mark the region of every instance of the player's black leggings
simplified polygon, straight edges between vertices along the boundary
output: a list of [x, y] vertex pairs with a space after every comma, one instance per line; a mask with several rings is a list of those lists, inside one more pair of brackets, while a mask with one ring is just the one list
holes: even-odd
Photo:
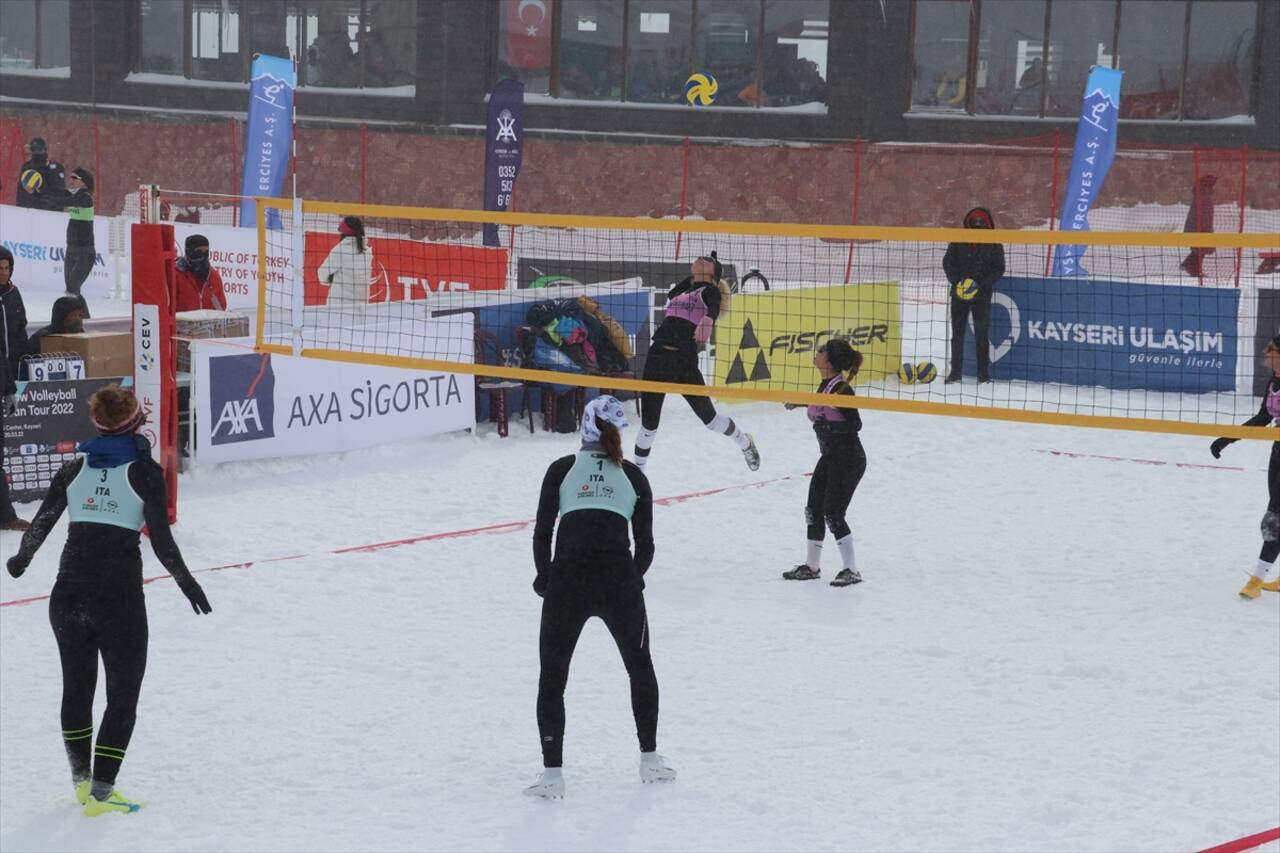
[[[1268, 472], [1268, 479], [1269, 501], [1267, 509], [1268, 513], [1280, 513], [1280, 442], [1274, 442], [1271, 453]], [[1269, 540], [1264, 539], [1260, 554], [1260, 560], [1272, 563], [1280, 556], [1280, 539]]]
[[867, 462], [864, 450], [856, 435], [849, 438], [841, 437], [835, 440], [841, 442], [840, 446], [823, 452], [811, 478], [806, 508], [807, 538], [811, 541], [821, 542], [825, 536], [824, 527], [830, 530], [837, 541], [850, 534], [850, 530], [845, 517], [849, 503], [865, 471]]
[[[705, 385], [704, 380], [698, 367], [696, 354], [691, 356], [688, 352], [655, 344], [648, 353], [643, 374], [644, 380], [699, 385]], [[659, 426], [665, 394], [657, 392], [641, 392], [641, 418], [643, 427], [648, 430], [656, 430]], [[686, 395], [685, 399], [704, 425], [710, 424], [716, 416], [716, 410], [709, 396]]]
[[951, 334], [951, 360], [948, 373], [957, 376], [963, 376], [964, 343], [967, 330], [967, 319], [971, 310], [974, 323], [976, 361], [979, 376], [988, 376], [990, 367], [989, 326], [991, 295], [980, 296], [970, 301], [962, 300], [956, 297], [953, 290], [950, 298]]
[[[49, 607], [50, 620], [59, 649], [63, 681], [61, 722], [65, 744], [74, 779], [90, 777], [90, 755], [93, 751], [92, 779], [113, 785], [135, 726], [137, 702], [145, 670], [148, 642], [148, 627], [143, 590], [60, 583], [54, 585]], [[93, 750], [93, 706], [100, 654], [105, 671], [107, 704]]]
[[658, 686], [652, 663], [643, 590], [628, 566], [615, 571], [593, 567], [570, 568], [562, 571], [556, 566], [543, 601], [539, 645], [541, 668], [537, 701], [537, 719], [545, 768], [561, 767], [565, 721], [564, 694], [571, 660], [581, 631], [589, 618], [597, 616], [603, 620], [617, 645], [630, 680], [632, 706], [641, 752], [655, 750], [659, 697]]

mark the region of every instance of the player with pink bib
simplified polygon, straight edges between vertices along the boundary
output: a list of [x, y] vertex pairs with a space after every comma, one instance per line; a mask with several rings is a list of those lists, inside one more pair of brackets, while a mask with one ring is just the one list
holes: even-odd
[[[1263, 542], [1258, 561], [1247, 583], [1240, 591], [1242, 598], [1257, 598], [1263, 590], [1280, 592], [1280, 576], [1267, 583], [1264, 579], [1280, 554], [1280, 440], [1273, 443], [1268, 472], [1269, 502], [1261, 524]], [[1244, 427], [1280, 425], [1280, 335], [1276, 335], [1266, 346], [1263, 357], [1265, 364], [1273, 373], [1260, 409], [1254, 416], [1243, 423]], [[1220, 458], [1221, 451], [1236, 440], [1228, 438], [1218, 438], [1210, 445], [1213, 458]]]
[[[713, 252], [693, 261], [691, 275], [669, 290], [664, 319], [656, 331], [644, 367], [643, 380], [698, 385], [705, 384], [697, 362], [698, 349], [708, 338], [729, 292], [721, 280], [723, 267]], [[709, 396], [685, 395], [687, 402], [708, 429], [731, 438], [742, 451], [750, 470], [758, 470], [761, 457], [750, 434], [743, 432], [729, 416], [718, 413]], [[658, 392], [642, 392], [641, 397], [642, 426], [635, 444], [635, 464], [643, 469], [648, 460], [660, 421], [665, 394]]]
[[[807, 551], [805, 563], [783, 573], [783, 578], [789, 580], [812, 580], [820, 577], [820, 560], [826, 530], [831, 530], [844, 566], [831, 582], [831, 586], [842, 587], [862, 582], [856, 563], [853, 536], [845, 517], [848, 505], [866, 469], [866, 455], [860, 441], [861, 417], [857, 408], [827, 404], [807, 406], [807, 412], [818, 440], [821, 456], [811, 479], [805, 513], [807, 525]], [[849, 381], [861, 367], [863, 356], [844, 339], [834, 339], [819, 347], [813, 361], [822, 379], [816, 393], [854, 396]], [[798, 408], [798, 404], [787, 404], [787, 408]]]

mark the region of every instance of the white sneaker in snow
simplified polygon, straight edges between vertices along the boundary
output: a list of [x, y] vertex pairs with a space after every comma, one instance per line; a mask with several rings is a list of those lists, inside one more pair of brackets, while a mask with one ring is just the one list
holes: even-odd
[[751, 471], [755, 471], [759, 469], [760, 465], [760, 455], [751, 434], [747, 433], [746, 437], [749, 445], [743, 451], [744, 457], [748, 466]]
[[645, 784], [674, 781], [677, 774], [664, 757], [654, 751], [653, 753], [642, 753], [639, 771], [641, 780]]
[[524, 795], [546, 799], [562, 799], [564, 795], [564, 783], [561, 768], [548, 768], [540, 773], [537, 781], [532, 785], [524, 789]]

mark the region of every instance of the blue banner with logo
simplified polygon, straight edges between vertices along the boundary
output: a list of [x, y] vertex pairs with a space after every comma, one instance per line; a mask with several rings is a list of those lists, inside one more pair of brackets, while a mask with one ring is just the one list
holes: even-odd
[[[240, 224], [246, 227], [256, 226], [256, 209], [252, 196], [280, 197], [290, 157], [293, 119], [293, 104], [296, 76], [291, 59], [256, 54], [252, 63], [250, 96], [241, 193], [246, 199], [241, 201]], [[280, 228], [278, 211], [272, 210], [268, 218], [268, 227]]]
[[[1116, 147], [1122, 71], [1094, 66], [1088, 76], [1059, 228], [1064, 231], [1089, 231], [1088, 215], [1113, 160]], [[1053, 269], [1054, 276], [1087, 276], [1080, 262], [1086, 247], [1062, 245], [1057, 247]]]
[[[486, 137], [484, 210], [506, 211], [510, 207], [516, 178], [522, 163], [524, 84], [518, 80], [504, 79], [495, 86], [489, 98]], [[483, 229], [483, 245], [495, 247], [499, 245], [497, 224], [484, 224]]]
[[[1126, 389], [1198, 393], [1235, 390], [1238, 346], [1239, 289], [1156, 285], [1103, 281], [1005, 277], [997, 283], [992, 303], [990, 324], [991, 374], [995, 380], [1021, 380]], [[966, 336], [966, 373], [975, 374], [972, 333]]]

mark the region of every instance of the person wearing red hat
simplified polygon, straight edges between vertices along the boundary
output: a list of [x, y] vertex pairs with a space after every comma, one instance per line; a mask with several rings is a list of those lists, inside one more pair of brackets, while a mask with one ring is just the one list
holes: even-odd
[[[65, 464], [54, 477], [37, 514], [6, 567], [11, 576], [20, 579], [65, 509], [71, 518], [48, 610], [59, 652], [63, 679], [61, 726], [76, 795], [88, 817], [111, 812], [135, 813], [142, 805], [115, 790], [115, 781], [132, 735], [148, 649], [148, 627], [143, 587], [140, 532], [146, 525], [153, 550], [198, 615], [212, 612], [207, 597], [184, 563], [169, 526], [165, 479], [159, 466], [151, 459], [149, 442], [137, 433], [145, 418], [133, 392], [109, 384], [90, 397], [91, 418], [100, 436], [79, 446], [86, 455]], [[93, 706], [100, 656], [105, 670], [107, 706], [94, 743]]]

